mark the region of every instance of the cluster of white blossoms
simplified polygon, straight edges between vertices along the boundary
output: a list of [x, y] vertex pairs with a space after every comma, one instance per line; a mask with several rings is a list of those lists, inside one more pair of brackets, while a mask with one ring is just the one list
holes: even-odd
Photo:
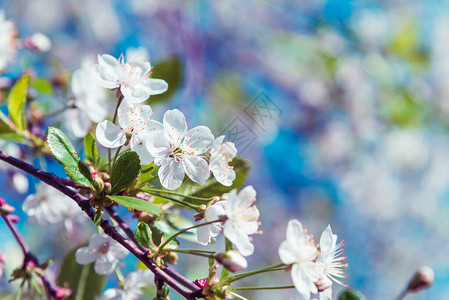
[[41, 225], [45, 225], [52, 224], [56, 227], [63, 226], [68, 233], [75, 229], [75, 224], [83, 221], [85, 217], [81, 210], [75, 202], [54, 188], [44, 183], [39, 183], [36, 187], [36, 192], [26, 197], [23, 205], [23, 209], [26, 214], [33, 219], [34, 219]]
[[5, 20], [5, 15], [3, 10], [0, 10], [0, 71], [4, 70], [9, 62], [13, 59], [16, 51], [17, 41], [17, 33], [15, 29], [14, 23], [10, 20]]
[[186, 174], [193, 181], [203, 185], [212, 172], [217, 181], [229, 187], [236, 176], [234, 170], [229, 164], [238, 152], [232, 142], [223, 142], [224, 136], [215, 139], [209, 128], [202, 126], [198, 126], [189, 130], [184, 114], [176, 109], [165, 112], [162, 123], [152, 119], [153, 110], [149, 105], [139, 104], [153, 95], [165, 92], [168, 87], [167, 83], [160, 79], [148, 78], [151, 68], [150, 62], [125, 62], [122, 56], [119, 60], [107, 55], [98, 56], [99, 63], [94, 68], [97, 80], [104, 88], [119, 89], [124, 97], [117, 111], [118, 125], [106, 120], [99, 123], [96, 129], [96, 136], [99, 143], [108, 148], [116, 148], [129, 145], [131, 149], [138, 154], [142, 165], [153, 163], [160, 167], [158, 173], [162, 186], [172, 191], [180, 187]]
[[332, 293], [332, 281], [344, 286], [344, 284], [337, 278], [346, 278], [345, 272], [341, 269], [348, 267], [344, 262], [347, 258], [343, 256], [343, 242], [337, 244], [337, 235], [333, 234], [330, 225], [323, 231], [320, 240], [320, 251], [315, 244], [312, 236], [307, 234], [307, 231], [303, 229], [302, 224], [297, 220], [290, 220], [286, 232], [286, 240], [279, 246], [279, 257], [284, 264], [291, 266], [291, 275], [294, 285], [298, 292], [296, 299], [303, 299], [307, 300], [311, 298], [311, 294], [319, 294], [320, 300], [326, 300], [331, 299]]

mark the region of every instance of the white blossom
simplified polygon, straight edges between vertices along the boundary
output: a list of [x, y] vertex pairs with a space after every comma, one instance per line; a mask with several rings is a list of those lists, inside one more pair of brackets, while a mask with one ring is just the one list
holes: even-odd
[[147, 139], [147, 147], [149, 151], [154, 157], [154, 163], [160, 167], [158, 173], [162, 186], [170, 190], [176, 189], [182, 184], [185, 174], [193, 181], [203, 185], [210, 175], [209, 167], [206, 161], [202, 156], [209, 148], [214, 139], [210, 129], [204, 126], [197, 126], [189, 131], [184, 115], [178, 109], [166, 111], [163, 118], [163, 130], [152, 133], [151, 137]]
[[237, 153], [234, 143], [230, 142], [223, 142], [225, 136], [221, 136], [216, 138], [211, 146], [209, 167], [214, 176], [217, 181], [226, 186], [231, 186], [233, 181], [236, 177], [236, 174], [232, 166], [229, 166], [229, 164], [236, 155]]
[[94, 75], [87, 60], [83, 64], [81, 68], [73, 72], [71, 83], [71, 90], [74, 96], [74, 99], [70, 105], [70, 107], [65, 110], [64, 122], [68, 130], [73, 133], [76, 137], [81, 138], [87, 134], [91, 126], [91, 122], [98, 123], [105, 119], [108, 113], [108, 107], [107, 96], [104, 90], [99, 86], [92, 83]]
[[154, 158], [147, 149], [146, 145], [146, 141], [149, 137], [150, 132], [158, 131], [163, 129], [163, 125], [158, 122], [151, 119], [153, 112], [149, 105], [132, 104], [124, 98], [118, 110], [118, 122], [120, 126], [115, 125], [111, 122], [106, 120], [98, 124], [96, 131], [96, 136], [99, 143], [108, 148], [116, 148], [129, 142], [131, 149], [138, 154], [142, 164], [145, 165], [151, 163]]
[[93, 67], [98, 83], [105, 88], [114, 89], [119, 88], [123, 96], [133, 103], [140, 103], [148, 99], [152, 95], [160, 94], [164, 92], [168, 89], [168, 85], [164, 80], [149, 78], [151, 71], [151, 64], [147, 61], [137, 61], [125, 62], [123, 55], [118, 59], [106, 54], [102, 55], [98, 55], [98, 63]]
[[[343, 242], [337, 244], [337, 235], [333, 234], [330, 225], [328, 225], [321, 235], [320, 242], [320, 252], [316, 261], [321, 268], [322, 275], [321, 276], [320, 281], [324, 280], [329, 279], [343, 286], [347, 286], [336, 278], [346, 278], [345, 272], [341, 269], [347, 267], [347, 263], [342, 263], [347, 259], [343, 255]], [[332, 282], [328, 280], [330, 286], [320, 293], [320, 299], [329, 299], [332, 294]]]
[[5, 15], [3, 10], [0, 10], [0, 71], [4, 70], [9, 62], [13, 59], [16, 51], [16, 44], [17, 33], [14, 26], [13, 22], [5, 19]]
[[88, 246], [80, 248], [76, 251], [76, 260], [79, 264], [84, 265], [89, 264], [95, 261], [95, 266], [94, 266], [96, 273], [101, 274], [108, 274], [112, 272], [116, 267], [121, 259], [124, 259], [128, 253], [127, 249], [126, 249], [106, 234], [96, 234], [90, 237]]
[[[210, 242], [210, 240], [214, 238], [219, 234], [222, 229], [221, 221], [216, 223], [208, 224], [197, 228], [197, 239], [201, 244], [206, 245]], [[210, 206], [206, 209], [203, 223], [209, 222], [211, 221], [218, 220], [220, 216], [226, 215], [224, 206], [227, 201], [220, 201]]]
[[105, 291], [97, 300], [136, 300], [141, 298], [142, 292], [142, 288], [153, 282], [154, 278], [153, 274], [147, 270], [140, 270], [129, 273], [126, 277], [125, 282], [123, 288], [112, 288]]
[[278, 250], [281, 261], [287, 265], [291, 265], [291, 277], [296, 289], [302, 298], [300, 299], [310, 299], [310, 293], [316, 294], [318, 290], [315, 284], [318, 280], [320, 276], [320, 269], [314, 261], [317, 256], [317, 249], [311, 236], [305, 233], [301, 223], [297, 220], [290, 220], [286, 232], [286, 240], [282, 242]]
[[256, 190], [251, 186], [247, 186], [238, 193], [236, 189], [232, 190], [229, 194], [224, 204], [225, 212], [227, 219], [223, 226], [223, 232], [226, 238], [235, 245], [238, 251], [244, 256], [248, 256], [254, 253], [254, 246], [251, 242], [249, 235], [258, 233], [258, 228], [259, 224], [258, 220], [259, 216], [259, 211], [256, 206], [251, 204], [256, 200]]

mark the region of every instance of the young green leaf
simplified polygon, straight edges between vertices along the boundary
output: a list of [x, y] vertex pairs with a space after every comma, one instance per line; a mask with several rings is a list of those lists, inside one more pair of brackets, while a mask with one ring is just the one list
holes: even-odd
[[95, 214], [94, 219], [94, 223], [96, 227], [100, 226], [102, 214], [102, 208], [97, 208]]
[[94, 179], [93, 181], [93, 176], [87, 165], [84, 161], [80, 159], [78, 162], [78, 166], [81, 173], [93, 186]]
[[141, 166], [141, 173], [139, 174], [138, 181], [139, 184], [144, 184], [157, 177], [157, 173], [156, 171], [157, 169], [153, 162], [151, 164], [143, 166]]
[[350, 289], [344, 289], [340, 294], [338, 299], [341, 300], [365, 300], [366, 298], [363, 294], [356, 290]]
[[51, 82], [47, 79], [41, 77], [39, 78], [32, 79], [31, 86], [40, 93], [42, 94], [49, 95], [53, 94], [54, 92]]
[[154, 203], [138, 198], [131, 197], [125, 196], [109, 195], [106, 197], [128, 208], [134, 209], [147, 212], [152, 214], [158, 216], [162, 213], [162, 209]]
[[151, 249], [155, 249], [156, 247], [153, 242], [151, 236], [152, 238], [152, 233], [149, 226], [145, 223], [140, 221], [134, 233], [134, 236], [137, 242], [142, 246]]
[[74, 147], [64, 133], [60, 130], [51, 126], [48, 131], [47, 141], [50, 151], [55, 159], [62, 165], [63, 165], [67, 175], [76, 183], [82, 185], [87, 186], [91, 186], [90, 181], [84, 176], [80, 170], [79, 164], [80, 158], [77, 152]]
[[78, 247], [68, 253], [63, 260], [57, 279], [58, 286], [63, 286], [72, 289], [72, 299], [80, 299], [93, 300], [100, 295], [106, 282], [106, 276], [97, 274], [94, 269], [94, 264], [85, 265], [81, 265], [76, 262], [75, 253]]
[[139, 174], [140, 170], [140, 161], [139, 157], [137, 153], [132, 151], [123, 153], [119, 156], [113, 167], [110, 180], [111, 186], [111, 194], [116, 194], [123, 190], [127, 188], [132, 184]]
[[85, 137], [83, 142], [84, 146], [85, 153], [89, 161], [93, 164], [94, 164], [97, 162], [98, 156], [98, 152], [96, 142], [92, 134], [90, 133], [88, 133]]
[[[162, 221], [154, 221], [150, 226], [152, 233], [153, 241], [158, 245], [160, 245], [163, 241], [168, 239], [171, 235], [175, 234], [177, 231], [173, 230], [166, 222]], [[176, 238], [169, 243], [169, 244], [177, 246], [179, 246], [179, 242]]]
[[16, 125], [19, 130], [23, 130], [27, 128], [26, 124], [25, 111], [26, 95], [28, 86], [30, 79], [30, 75], [25, 75], [16, 82], [12, 88], [8, 96], [7, 100], [7, 104], [9, 115], [14, 124]]

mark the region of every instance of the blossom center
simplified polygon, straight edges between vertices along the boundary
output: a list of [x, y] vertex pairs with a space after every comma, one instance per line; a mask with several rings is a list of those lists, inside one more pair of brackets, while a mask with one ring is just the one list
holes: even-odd
[[109, 251], [110, 245], [109, 243], [104, 243], [99, 249], [98, 251], [103, 254], [105, 254]]

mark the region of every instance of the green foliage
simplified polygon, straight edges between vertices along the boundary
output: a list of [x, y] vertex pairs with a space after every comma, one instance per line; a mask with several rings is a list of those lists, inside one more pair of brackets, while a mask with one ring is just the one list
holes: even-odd
[[[177, 192], [192, 196], [198, 197], [202, 197], [206, 198], [214, 196], [220, 196], [224, 193], [226, 193], [236, 188], [240, 188], [244, 183], [246, 179], [250, 166], [249, 162], [239, 157], [235, 157], [230, 165], [234, 166], [234, 170], [236, 173], [236, 178], [231, 186], [227, 187], [216, 181], [214, 177], [209, 178], [204, 185], [200, 185], [192, 182], [190, 180], [186, 180], [181, 188], [175, 191]], [[189, 202], [195, 204], [201, 204], [196, 199], [185, 198], [184, 201]]]
[[166, 92], [159, 95], [152, 95], [150, 99], [152, 105], [155, 103], [165, 101], [169, 99], [180, 87], [183, 81], [183, 72], [181, 60], [177, 57], [173, 57], [168, 59], [160, 61], [156, 64], [152, 70], [151, 78], [164, 79], [168, 84], [168, 89]]
[[123, 206], [128, 207], [126, 208], [134, 209], [147, 212], [152, 214], [158, 216], [162, 213], [162, 209], [160, 207], [153, 203], [139, 198], [130, 197], [126, 196], [119, 196], [115, 195], [115, 196], [110, 195], [106, 197], [116, 202]]
[[78, 162], [78, 166], [81, 173], [92, 185], [94, 181], [93, 179], [93, 176], [86, 163], [80, 159]]
[[80, 158], [77, 152], [72, 144], [65, 134], [60, 130], [51, 126], [48, 131], [47, 141], [50, 151], [55, 159], [62, 165], [63, 165], [67, 175], [76, 183], [82, 185], [87, 186], [91, 186], [90, 180], [86, 178], [80, 170], [79, 163], [81, 159]]
[[138, 176], [140, 171], [140, 161], [139, 157], [137, 153], [132, 151], [127, 151], [129, 152], [125, 152], [119, 156], [113, 167], [111, 174], [110, 182], [112, 187], [111, 194], [116, 194], [130, 186]]
[[10, 92], [7, 99], [7, 104], [9, 115], [14, 124], [16, 125], [19, 130], [24, 130], [27, 128], [25, 114], [25, 110], [26, 96], [28, 85], [30, 80], [30, 76], [26, 75], [21, 78], [15, 83]]
[[96, 210], [94, 217], [94, 225], [98, 227], [99, 226], [100, 226], [102, 214], [102, 208], [98, 207]]
[[381, 108], [382, 113], [389, 122], [396, 125], [403, 126], [417, 126], [422, 121], [425, 110], [422, 104], [417, 100], [415, 95], [404, 89], [388, 94]]
[[356, 290], [350, 289], [345, 289], [345, 290], [341, 292], [338, 299], [341, 300], [365, 300], [366, 298], [362, 293]]
[[97, 274], [94, 270], [94, 264], [84, 265], [79, 265], [76, 261], [75, 256], [76, 248], [67, 254], [64, 259], [61, 266], [57, 280], [58, 286], [66, 286], [72, 290], [73, 294], [72, 300], [91, 300], [100, 295], [106, 282], [106, 276]]
[[155, 247], [154, 243], [152, 241], [152, 233], [149, 226], [145, 223], [140, 221], [134, 233], [134, 236], [137, 242], [142, 246], [150, 249], [154, 249]]
[[84, 146], [84, 150], [87, 158], [92, 164], [96, 164], [98, 157], [98, 152], [96, 143], [95, 139], [91, 133], [88, 133], [85, 137], [83, 142]]
[[32, 80], [31, 85], [32, 87], [40, 93], [42, 94], [49, 95], [53, 94], [54, 92], [51, 82], [47, 79], [40, 77]]
[[[162, 221], [156, 221], [149, 225], [151, 226], [150, 227], [152, 232], [152, 237], [153, 241], [156, 245], [160, 245], [163, 240], [167, 240], [170, 236], [176, 233], [178, 231], [173, 230], [166, 222]], [[175, 238], [168, 244], [172, 245], [179, 246], [179, 241]]]
[[157, 176], [156, 169], [157, 171], [157, 167], [153, 164], [155, 163], [151, 163], [151, 164], [143, 166], [141, 166], [141, 172], [138, 178], [138, 184], [145, 184], [149, 182], [149, 181], [153, 179]]

